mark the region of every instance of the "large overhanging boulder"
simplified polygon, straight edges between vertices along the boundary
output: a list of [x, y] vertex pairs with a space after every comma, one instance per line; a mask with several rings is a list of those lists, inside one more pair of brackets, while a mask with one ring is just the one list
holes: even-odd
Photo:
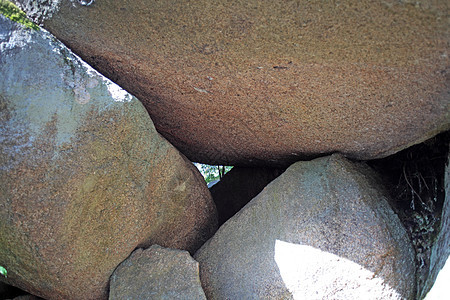
[[157, 133], [143, 105], [135, 98], [85, 64], [45, 30], [37, 31], [26, 29], [0, 15], [0, 248], [0, 265], [7, 270], [7, 279], [0, 276], [1, 280], [47, 299], [107, 299], [108, 279], [116, 267], [137, 247], [147, 247], [154, 243], [173, 248], [185, 249], [193, 252], [213, 234], [218, 223], [214, 203], [203, 179], [194, 166], [169, 143]]
[[109, 0], [95, 1], [48, 1], [16, 0], [26, 11], [95, 68], [139, 98], [143, 102], [160, 132], [192, 160], [217, 164], [234, 164], [283, 163], [331, 152], [341, 152], [352, 158], [367, 159], [383, 157], [422, 141], [450, 127], [449, 114], [448, 1], [382, 1], [356, 0], [339, 2], [331, 1], [212, 1], [208, 0], [158, 1]]

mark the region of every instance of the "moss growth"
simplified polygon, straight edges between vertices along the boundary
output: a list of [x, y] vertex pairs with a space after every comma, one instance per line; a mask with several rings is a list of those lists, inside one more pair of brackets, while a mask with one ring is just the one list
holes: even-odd
[[6, 0], [0, 0], [0, 14], [1, 14], [15, 22], [19, 23], [30, 29], [38, 30], [40, 29], [38, 25], [34, 24], [31, 20], [29, 20], [24, 12], [19, 8], [11, 2]]

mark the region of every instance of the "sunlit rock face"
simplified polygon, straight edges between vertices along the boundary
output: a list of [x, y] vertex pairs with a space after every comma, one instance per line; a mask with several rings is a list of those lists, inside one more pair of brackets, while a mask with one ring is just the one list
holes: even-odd
[[167, 247], [185, 249], [193, 252], [215, 232], [217, 223], [215, 207], [204, 181], [194, 166], [170, 144], [157, 133], [147, 112], [137, 99], [95, 71], [73, 54], [61, 43], [45, 30], [35, 31], [25, 28], [0, 15], [0, 266], [7, 268], [7, 278], [1, 280], [47, 299], [106, 299], [108, 280], [115, 267], [138, 246], [148, 246], [155, 242]]
[[414, 253], [405, 229], [388, 204], [386, 196], [375, 175], [366, 165], [350, 162], [338, 154], [306, 162], [297, 162], [271, 183], [255, 198], [222, 226], [219, 230], [194, 256], [200, 264], [202, 286], [209, 299], [412, 299], [415, 295], [415, 274]]
[[345, 153], [349, 157], [363, 159], [383, 157], [422, 141], [450, 127], [448, 23], [447, 18], [448, 0], [401, 1], [395, 0], [300, 1], [296, 0], [272, 1], [250, 0], [215, 1], [205, 0], [155, 1], [115, 0], [87, 1], [46, 1], [16, 0], [32, 18], [43, 20], [44, 26], [91, 65], [139, 98], [147, 108], [159, 132], [192, 160], [212, 164], [239, 165], [291, 163], [301, 159], [337, 152]]
[[390, 286], [385, 284], [383, 279], [377, 276], [375, 271], [371, 271], [349, 259], [306, 245], [300, 245], [276, 240], [275, 245], [274, 258], [284, 284], [295, 299], [355, 299], [355, 297], [361, 297], [358, 299], [403, 299], [395, 289]]

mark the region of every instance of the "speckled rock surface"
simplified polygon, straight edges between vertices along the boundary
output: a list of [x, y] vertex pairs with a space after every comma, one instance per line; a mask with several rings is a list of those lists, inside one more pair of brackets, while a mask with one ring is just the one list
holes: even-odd
[[[340, 1], [276, 1], [244, 0], [222, 1], [198, 0], [169, 1], [101, 0], [84, 7], [76, 1], [63, 1], [58, 10], [43, 25], [90, 64], [140, 99], [149, 111], [158, 131], [192, 160], [224, 165], [282, 163], [327, 153], [341, 152], [350, 157], [364, 159], [383, 157], [422, 141], [450, 127], [449, 75], [449, 21], [447, 17], [450, 3], [446, 0], [402, 1], [395, 0], [379, 1], [362, 0]], [[19, 4], [32, 0], [18, 0]]]
[[197, 262], [186, 251], [164, 248], [157, 245], [152, 245], [148, 250], [138, 249], [133, 252], [130, 257], [120, 264], [111, 277], [109, 300], [140, 299], [162, 299], [197, 300], [206, 299], [205, 295], [202, 289], [199, 277], [199, 267]]
[[[445, 193], [446, 193], [444, 205], [442, 210], [440, 231], [432, 248], [430, 262], [430, 268], [428, 278], [425, 283], [423, 289], [419, 294], [420, 299], [427, 295], [426, 300], [444, 299], [450, 295], [450, 289], [449, 285], [450, 275], [450, 152], [449, 154], [445, 176]], [[438, 280], [436, 280], [439, 276], [443, 277]]]
[[273, 181], [255, 198], [233, 217], [220, 227], [216, 234], [193, 256], [200, 264], [200, 276], [205, 293], [209, 299], [414, 299], [415, 267], [413, 250], [405, 229], [389, 206], [374, 174], [365, 165], [352, 163], [337, 154], [307, 162], [298, 162], [291, 166], [281, 175]]
[[7, 269], [8, 277], [1, 280], [47, 299], [101, 299], [107, 297], [107, 283], [114, 268], [138, 246], [147, 246], [156, 243], [169, 247], [187, 249], [193, 252], [212, 235], [218, 225], [215, 207], [203, 179], [194, 166], [172, 146], [157, 133], [145, 109], [138, 100], [89, 67], [46, 31], [30, 31], [0, 16], [0, 248], [0, 265]]

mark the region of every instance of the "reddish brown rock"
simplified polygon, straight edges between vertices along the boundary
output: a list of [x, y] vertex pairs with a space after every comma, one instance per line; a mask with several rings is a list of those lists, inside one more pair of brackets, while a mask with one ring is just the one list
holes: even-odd
[[160, 132], [192, 160], [216, 164], [239, 164], [278, 163], [338, 151], [354, 158], [363, 159], [383, 157], [422, 141], [450, 127], [448, 21], [449, 2], [445, 0], [419, 2], [390, 0], [376, 2], [368, 0], [337, 1], [264, 1], [254, 0], [212, 1], [206, 0], [166, 2], [118, 1], [92, 1], [91, 5], [80, 5], [78, 1], [63, 1], [59, 7], [33, 6], [31, 0], [18, 0], [32, 17], [44, 19], [41, 12], [55, 10], [43, 25], [84, 59], [108, 77], [135, 95], [143, 102]]
[[145, 247], [155, 243], [168, 247], [194, 251], [214, 233], [217, 223], [215, 207], [203, 178], [194, 166], [169, 143], [157, 133], [145, 109], [138, 100], [93, 70], [47, 32], [25, 29], [0, 15], [0, 265], [8, 271], [3, 281], [46, 299], [106, 299], [108, 279], [115, 268], [137, 247]]

